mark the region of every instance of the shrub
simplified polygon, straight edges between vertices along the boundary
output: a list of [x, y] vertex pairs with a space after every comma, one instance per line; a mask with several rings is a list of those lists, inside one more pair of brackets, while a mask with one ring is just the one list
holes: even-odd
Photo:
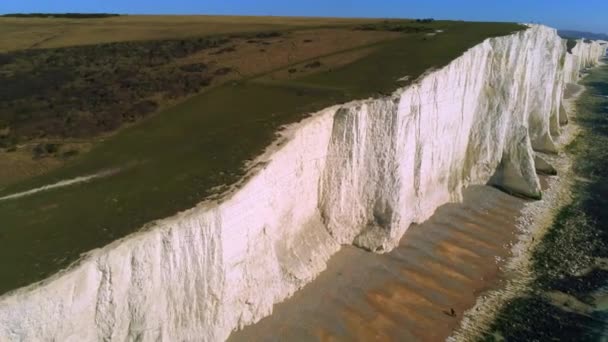
[[320, 61], [316, 61], [309, 63], [305, 65], [305, 68], [317, 68], [321, 66], [322, 65]]
[[149, 100], [145, 100], [134, 104], [124, 114], [130, 117], [143, 117], [157, 110], [158, 105], [155, 101]]
[[181, 71], [190, 72], [199, 72], [207, 70], [207, 64], [203, 63], [197, 63], [193, 64], [189, 64], [180, 66], [179, 68]]
[[59, 151], [60, 146], [59, 144], [51, 143], [40, 143], [35, 146], [32, 151], [34, 159], [37, 159], [45, 157], [51, 154], [53, 154]]
[[60, 144], [48, 143], [44, 145], [44, 150], [45, 148], [46, 153], [51, 154], [55, 153], [59, 150]]
[[231, 72], [232, 72], [232, 68], [228, 67], [223, 67], [221, 68], [220, 68], [215, 71], [215, 75], [216, 75], [220, 76], [225, 75]]
[[0, 53], [0, 66], [5, 64], [9, 64], [13, 62], [14, 61], [14, 57], [8, 54], [4, 53]]
[[236, 48], [233, 46], [228, 47], [222, 48], [210, 54], [214, 55], [218, 55], [230, 52], [232, 52], [236, 51]]
[[265, 32], [259, 33], [254, 36], [257, 38], [263, 38], [261, 39], [267, 38], [271, 38], [278, 37], [282, 36], [282, 33], [275, 31], [271, 31], [273, 32]]
[[79, 151], [75, 149], [70, 149], [70, 150], [63, 152], [61, 156], [62, 158], [67, 159], [75, 156], [79, 154]]

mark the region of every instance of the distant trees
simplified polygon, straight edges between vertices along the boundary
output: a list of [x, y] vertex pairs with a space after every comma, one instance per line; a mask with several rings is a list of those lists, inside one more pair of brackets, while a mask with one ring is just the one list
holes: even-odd
[[416, 19], [416, 22], [419, 23], [430, 23], [435, 21], [435, 19], [431, 18], [426, 18], [422, 19]]

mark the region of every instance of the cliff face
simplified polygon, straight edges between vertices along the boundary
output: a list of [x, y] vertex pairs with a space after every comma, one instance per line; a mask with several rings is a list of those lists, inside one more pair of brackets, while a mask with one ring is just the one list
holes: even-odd
[[579, 74], [582, 69], [596, 65], [598, 62], [600, 57], [606, 55], [607, 42], [601, 41], [593, 41], [589, 43], [585, 43], [582, 39], [577, 41], [577, 43], [570, 53], [567, 53], [565, 57], [565, 82], [574, 83], [578, 81], [580, 77]]
[[439, 205], [460, 199], [463, 188], [471, 184], [494, 184], [507, 190], [532, 197], [541, 197], [539, 182], [535, 172], [535, 151], [555, 151], [553, 139], [567, 118], [561, 103], [565, 82], [576, 81], [580, 68], [596, 63], [606, 48], [599, 45], [580, 42], [569, 56], [564, 43], [550, 28], [535, 26], [511, 36], [491, 39], [473, 48], [447, 66], [424, 77], [414, 85], [397, 91], [390, 97], [358, 101], [326, 109], [285, 131], [281, 140], [257, 160], [259, 165], [242, 187], [220, 201], [209, 201], [174, 217], [153, 223], [145, 230], [89, 254], [79, 264], [45, 282], [0, 297], [0, 340], [120, 341], [125, 340], [224, 340], [233, 329], [252, 323], [271, 313], [272, 305], [290, 296], [324, 269], [327, 260], [344, 244], [353, 244], [378, 252], [391, 250], [411, 223], [425, 221]]

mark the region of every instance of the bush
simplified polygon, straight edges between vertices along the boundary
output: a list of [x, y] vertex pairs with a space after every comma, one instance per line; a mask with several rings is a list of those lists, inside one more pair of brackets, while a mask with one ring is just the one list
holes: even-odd
[[51, 143], [41, 143], [36, 145], [33, 149], [33, 158], [36, 159], [42, 158], [55, 153], [59, 151], [60, 146], [59, 144]]
[[72, 150], [65, 151], [61, 156], [62, 158], [67, 159], [75, 156], [79, 154], [79, 151], [75, 149], [70, 149]]
[[180, 66], [179, 68], [181, 71], [190, 72], [199, 72], [207, 70], [207, 64], [203, 63], [197, 63], [193, 64], [189, 64]]
[[44, 145], [44, 147], [46, 151], [46, 153], [51, 154], [58, 152], [60, 145], [58, 144], [48, 143]]
[[13, 62], [15, 58], [10, 55], [5, 53], [0, 53], [0, 66], [5, 64], [9, 64]]
[[226, 67], [222, 67], [215, 71], [215, 75], [220, 76], [225, 75], [231, 72], [232, 72], [232, 68]]
[[265, 38], [273, 38], [282, 36], [282, 33], [275, 31], [271, 31], [273, 32], [264, 32], [256, 34], [255, 37], [258, 38], [264, 39]]
[[18, 142], [16, 137], [12, 135], [4, 135], [0, 136], [0, 148], [5, 148], [9, 149], [15, 146], [17, 143]]
[[230, 52], [232, 52], [236, 51], [236, 48], [233, 46], [228, 47], [222, 48], [215, 52], [211, 53], [213, 55], [218, 55]]
[[149, 100], [145, 100], [137, 103], [133, 105], [126, 111], [124, 115], [131, 117], [143, 117], [157, 110], [158, 105], [155, 101]]
[[322, 65], [320, 61], [316, 61], [309, 63], [305, 65], [305, 68], [317, 68], [321, 66]]
[[[367, 24], [356, 26], [353, 30], [372, 31], [385, 31], [394, 32], [411, 33], [430, 32], [434, 31], [432, 28], [424, 26], [416, 25], [408, 25], [407, 23], [399, 22], [384, 21], [384, 22], [373, 24]], [[424, 21], [416, 21], [421, 23]]]
[[33, 152], [33, 158], [36, 159], [42, 158], [46, 153], [44, 152], [46, 152], [44, 147], [43, 144], [39, 144], [35, 146], [32, 152]]

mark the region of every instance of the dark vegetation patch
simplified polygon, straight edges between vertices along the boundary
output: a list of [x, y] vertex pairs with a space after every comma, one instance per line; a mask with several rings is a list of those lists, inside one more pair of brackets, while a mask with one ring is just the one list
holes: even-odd
[[180, 66], [180, 70], [187, 72], [203, 72], [207, 70], [208, 68], [208, 66], [204, 63], [196, 63], [192, 64], [184, 65]]
[[79, 154], [79, 151], [76, 149], [71, 149], [61, 153], [61, 157], [64, 159], [68, 159], [73, 157]]
[[115, 17], [120, 16], [120, 14], [102, 13], [13, 13], [11, 14], [5, 14], [0, 16], [4, 17], [27, 18], [66, 18], [77, 19], [98, 18], [102, 18]]
[[232, 68], [228, 67], [222, 67], [218, 69], [213, 73], [217, 76], [221, 76], [226, 75], [232, 72], [233, 70]]
[[577, 42], [575, 39], [567, 39], [567, 51], [568, 53], [572, 53], [572, 49], [576, 46]]
[[210, 54], [214, 55], [218, 55], [222, 54], [236, 51], [236, 47], [234, 46], [228, 46], [230, 47], [225, 47], [220, 49]]
[[407, 22], [389, 21], [388, 20], [377, 23], [359, 25], [354, 28], [355, 30], [368, 31], [387, 31], [391, 32], [414, 33], [418, 33], [433, 32], [435, 31], [432, 27], [421, 25], [418, 23]]
[[305, 65], [305, 68], [316, 68], [321, 67], [322, 63], [319, 61], [316, 61], [309, 63]]
[[247, 43], [252, 43], [250, 44], [259, 43], [264, 43], [264, 41], [268, 39], [282, 37], [289, 32], [269, 31], [265, 31], [263, 32], [245, 33], [237, 34], [230, 36], [233, 38], [238, 38], [245, 39]]
[[594, 320], [585, 315], [563, 310], [549, 302], [541, 296], [520, 297], [513, 300], [502, 313], [500, 323], [491, 333], [487, 333], [482, 337], [481, 341], [594, 341], [602, 334], [601, 327], [596, 327]]
[[157, 110], [158, 105], [155, 101], [149, 100], [144, 100], [136, 103], [131, 106], [124, 111], [123, 118], [127, 120], [132, 122], [140, 118], [144, 117], [153, 112]]
[[60, 144], [52, 143], [41, 143], [36, 145], [33, 149], [33, 154], [35, 159], [37, 159], [50, 156], [55, 154], [59, 151], [60, 147]]
[[14, 60], [13, 56], [4, 53], [0, 53], [0, 66], [7, 64], [12, 63]]
[[[50, 49], [22, 51], [0, 55], [0, 111], [0, 122], [10, 128], [10, 132], [0, 136], [0, 147], [9, 148], [16, 144], [37, 138], [82, 138], [113, 130], [125, 122], [131, 122], [149, 115], [159, 108], [158, 98], [174, 99], [196, 93], [211, 83], [214, 75], [205, 63], [200, 63], [178, 66], [173, 65], [176, 58], [182, 58], [206, 49], [218, 48], [230, 42], [225, 38], [194, 38], [190, 39], [111, 43], [97, 45]], [[221, 68], [214, 73], [223, 76], [231, 69]], [[218, 51], [233, 51], [232, 46]]]
[[283, 33], [276, 31], [272, 31], [268, 32], [264, 32], [256, 33], [254, 36], [257, 38], [263, 39], [280, 37], [284, 34]]

